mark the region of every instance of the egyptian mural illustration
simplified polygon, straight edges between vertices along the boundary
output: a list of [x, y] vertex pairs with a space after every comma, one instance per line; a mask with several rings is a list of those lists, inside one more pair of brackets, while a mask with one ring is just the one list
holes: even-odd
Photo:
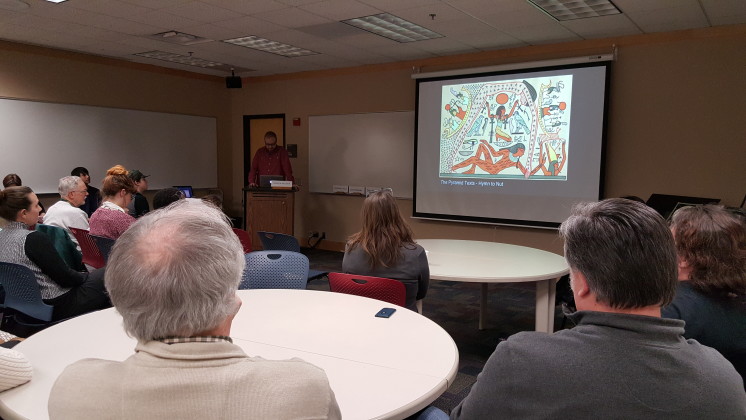
[[569, 151], [572, 75], [550, 77], [442, 86], [440, 156], [439, 172], [441, 177], [463, 177], [497, 179], [522, 178], [526, 179], [567, 180], [569, 167], [567, 163]]

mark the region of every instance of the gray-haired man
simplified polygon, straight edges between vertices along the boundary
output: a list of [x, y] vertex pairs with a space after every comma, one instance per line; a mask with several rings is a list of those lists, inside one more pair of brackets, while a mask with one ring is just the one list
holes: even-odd
[[[49, 208], [44, 216], [43, 220], [44, 224], [55, 226], [65, 229], [69, 232], [71, 227], [85, 230], [89, 230], [89, 223], [88, 216], [83, 210], [79, 208], [85, 201], [88, 194], [86, 185], [82, 179], [77, 176], [67, 176], [59, 179], [58, 189], [61, 199]], [[80, 251], [80, 247], [75, 237], [70, 232], [69, 237], [75, 243]]]
[[571, 283], [578, 311], [569, 317], [577, 326], [552, 334], [529, 332], [519, 333], [498, 345], [469, 394], [451, 413], [451, 419], [517, 418], [528, 419], [572, 418], [577, 419], [746, 419], [746, 394], [740, 377], [731, 364], [713, 349], [683, 338], [684, 321], [661, 318], [661, 307], [672, 301], [677, 283], [677, 260], [672, 236], [664, 221], [655, 211], [640, 203], [624, 199], [610, 199], [599, 202], [578, 205], [559, 229], [565, 241], [565, 255], [570, 267]]
[[244, 267], [244, 253], [240, 243], [221, 211], [200, 201], [181, 200], [165, 208], [143, 216], [117, 240], [107, 265], [105, 284], [114, 305], [122, 317], [125, 330], [138, 341], [135, 354], [123, 362], [88, 359], [71, 364], [59, 377], [50, 394], [49, 411], [51, 419], [77, 419], [82, 416], [98, 419], [201, 419], [205, 418], [242, 419], [340, 418], [340, 411], [324, 371], [301, 360], [273, 361], [247, 356], [229, 337], [232, 320], [242, 304], [236, 292]]

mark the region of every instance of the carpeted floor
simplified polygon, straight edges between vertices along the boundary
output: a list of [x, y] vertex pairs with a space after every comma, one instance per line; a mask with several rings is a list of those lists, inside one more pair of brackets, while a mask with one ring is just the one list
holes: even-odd
[[[487, 329], [479, 331], [478, 326], [478, 317], [480, 293], [480, 284], [443, 281], [431, 281], [429, 291], [423, 305], [423, 314], [438, 324], [452, 336], [459, 350], [459, 370], [456, 378], [448, 390], [432, 404], [448, 413], [467, 395], [477, 376], [500, 340], [521, 331], [530, 331], [534, 329], [535, 291], [535, 283], [490, 284], [487, 317]], [[303, 253], [309, 257], [311, 268], [330, 272], [341, 271], [342, 253], [303, 248]], [[328, 281], [324, 279], [311, 281], [309, 288], [319, 290], [329, 290]], [[555, 330], [562, 322], [562, 315], [558, 306], [555, 315]]]

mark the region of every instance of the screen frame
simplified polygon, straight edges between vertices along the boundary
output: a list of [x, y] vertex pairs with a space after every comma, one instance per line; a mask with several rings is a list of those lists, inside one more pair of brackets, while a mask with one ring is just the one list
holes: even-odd
[[601, 132], [601, 140], [597, 200], [602, 199], [604, 193], [606, 172], [606, 158], [608, 127], [608, 118], [612, 61], [608, 60], [600, 61], [591, 61], [589, 57], [584, 60], [567, 64], [543, 66], [533, 66], [528, 62], [525, 67], [511, 65], [508, 69], [477, 72], [466, 70], [462, 73], [450, 72], [446, 75], [428, 77], [424, 75], [420, 75], [416, 78], [415, 105], [413, 181], [413, 197], [412, 218], [419, 219], [513, 226], [552, 229], [558, 228], [561, 222], [537, 220], [529, 220], [433, 213], [418, 211], [417, 206], [418, 195], [417, 191], [418, 155], [419, 140], [420, 91], [422, 83], [462, 79], [505, 76], [510, 74], [523, 75], [542, 72], [593, 67], [604, 67], [604, 90]]

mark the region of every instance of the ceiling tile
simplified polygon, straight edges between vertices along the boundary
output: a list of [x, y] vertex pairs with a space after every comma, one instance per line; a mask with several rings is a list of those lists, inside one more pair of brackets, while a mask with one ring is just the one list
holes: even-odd
[[201, 22], [213, 22], [223, 20], [231, 19], [236, 17], [236, 12], [231, 10], [225, 9], [215, 5], [195, 1], [181, 5], [160, 9], [164, 12]]
[[323, 16], [332, 20], [339, 21], [359, 17], [367, 16], [382, 13], [379, 9], [356, 1], [344, 0], [328, 0], [326, 1], [316, 2], [299, 7], [300, 9], [319, 16]]
[[118, 17], [126, 17], [142, 13], [146, 13], [152, 9], [121, 1], [109, 0], [75, 0], [63, 5], [109, 16]]
[[173, 30], [179, 30], [183, 27], [193, 26], [203, 22], [176, 15], [158, 10], [146, 12], [130, 16], [128, 19], [139, 23], [160, 27], [164, 27]]
[[581, 40], [579, 36], [573, 33], [560, 25], [534, 25], [532, 26], [526, 26], [509, 28], [505, 28], [504, 32], [517, 39], [525, 42], [531, 45], [537, 45], [558, 42], [567, 42]]
[[627, 15], [621, 14], [612, 15], [583, 19], [579, 19], [561, 22], [560, 24], [574, 33], [586, 39], [598, 38], [638, 34], [642, 31], [631, 21]]
[[243, 36], [253, 35], [264, 36], [264, 34], [284, 29], [284, 27], [250, 16], [243, 16], [243, 17], [215, 22], [214, 25], [231, 29], [241, 32]]
[[252, 16], [289, 28], [293, 28], [321, 24], [330, 22], [333, 20], [310, 13], [298, 8], [290, 7], [289, 8], [267, 12], [255, 14]]
[[418, 6], [434, 5], [440, 3], [442, 0], [408, 0], [404, 1], [400, 0], [360, 0], [360, 2], [385, 11], [396, 11], [413, 7]]
[[697, 6], [684, 6], [682, 7], [672, 7], [663, 9], [626, 13], [645, 33], [682, 30], [700, 27], [708, 27], [709, 23], [701, 9]]
[[277, 1], [271, 0], [202, 0], [202, 2], [220, 7], [225, 9], [244, 14], [254, 14], [287, 8], [288, 6]]

